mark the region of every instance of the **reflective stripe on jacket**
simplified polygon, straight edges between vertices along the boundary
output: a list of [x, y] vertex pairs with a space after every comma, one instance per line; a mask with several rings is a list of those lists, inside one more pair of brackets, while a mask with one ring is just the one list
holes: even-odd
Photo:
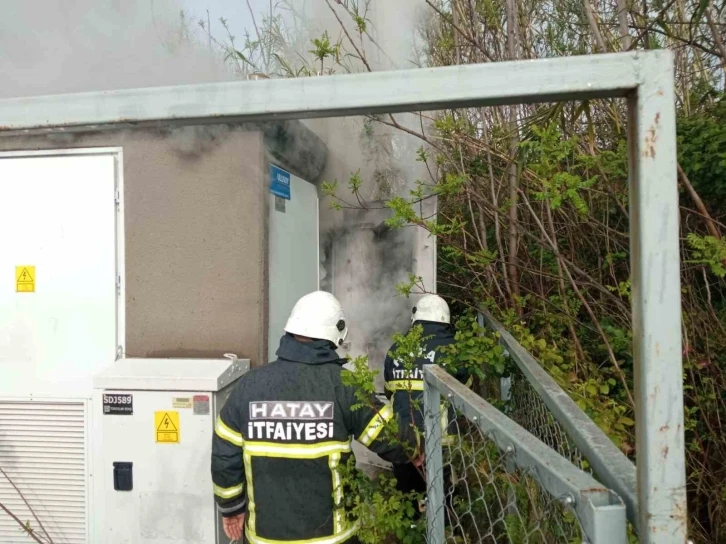
[[[455, 342], [454, 328], [447, 324], [424, 321], [416, 321], [423, 327], [423, 338], [432, 337], [423, 341], [421, 356], [416, 359], [412, 368], [408, 369], [401, 363], [393, 358], [393, 354], [397, 349], [396, 343], [391, 347], [384, 362], [384, 377], [387, 397], [391, 398], [395, 413], [401, 427], [415, 426], [422, 432], [424, 431], [423, 400], [424, 383], [423, 378], [423, 367], [429, 364], [436, 364], [443, 355], [440, 351], [441, 347], [450, 345]], [[455, 432], [455, 411], [451, 409], [442, 414], [441, 422], [443, 439], [445, 444], [452, 440], [447, 435]], [[466, 378], [466, 371], [460, 371], [456, 376], [462, 383]]]

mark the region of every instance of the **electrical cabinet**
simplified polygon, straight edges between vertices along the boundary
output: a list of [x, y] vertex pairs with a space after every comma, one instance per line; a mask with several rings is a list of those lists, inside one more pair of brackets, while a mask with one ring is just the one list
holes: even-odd
[[231, 358], [211, 360], [191, 359], [121, 359], [94, 377], [94, 402], [96, 444], [94, 509], [95, 513], [93, 542], [101, 544], [196, 544], [227, 543], [214, 502], [210, 468], [212, 435], [216, 418], [238, 379], [249, 369], [249, 360]]

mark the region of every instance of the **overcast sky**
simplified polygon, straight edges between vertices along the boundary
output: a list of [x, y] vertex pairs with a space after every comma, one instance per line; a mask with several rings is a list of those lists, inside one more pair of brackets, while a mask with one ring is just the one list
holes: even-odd
[[[270, 0], [181, 0], [189, 13], [194, 15], [195, 19], [206, 19], [208, 10], [214, 35], [220, 32], [219, 18], [224, 17], [235, 35], [241, 38], [246, 28], [252, 34], [253, 26], [248, 4], [255, 13], [255, 17], [259, 22], [263, 13], [269, 13]], [[273, 6], [278, 1], [273, 0]]]

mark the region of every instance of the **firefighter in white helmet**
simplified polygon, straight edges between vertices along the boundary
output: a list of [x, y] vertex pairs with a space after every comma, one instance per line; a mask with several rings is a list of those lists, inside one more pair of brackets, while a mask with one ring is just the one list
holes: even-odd
[[[412, 368], [405, 368], [401, 362], [394, 359], [393, 355], [399, 347], [395, 343], [389, 350], [384, 365], [384, 377], [387, 397], [392, 400], [393, 407], [401, 429], [415, 427], [424, 433], [423, 404], [423, 366], [430, 364], [436, 364], [442, 356], [439, 348], [455, 343], [455, 331], [451, 325], [450, 309], [445, 300], [437, 295], [430, 294], [424, 296], [413, 306], [411, 316], [412, 326], [419, 325], [423, 328], [423, 346]], [[426, 493], [426, 483], [419, 467], [409, 462], [399, 463], [394, 461], [393, 469], [398, 489], [405, 493], [415, 492]], [[447, 423], [453, 423], [453, 411], [449, 411], [443, 422], [444, 441], [447, 441]], [[457, 374], [459, 380], [464, 382], [465, 376]]]
[[[354, 388], [342, 384], [341, 377], [345, 361], [335, 351], [345, 341], [348, 330], [346, 319], [338, 299], [326, 292], [316, 291], [301, 298], [292, 309], [277, 351], [278, 360], [250, 371], [242, 377], [220, 413], [213, 438], [212, 471], [215, 498], [228, 538], [240, 539], [243, 533], [251, 544], [283, 544], [287, 542], [322, 542], [333, 544], [354, 542], [357, 525], [349, 520], [345, 510], [340, 468], [351, 456], [351, 436], [389, 462], [403, 463], [409, 459], [402, 446], [392, 446], [381, 432], [385, 423], [393, 417], [392, 407], [372, 397], [369, 406], [353, 411], [352, 406], [359, 403]], [[416, 441], [412, 433], [405, 431], [399, 438], [412, 447]]]

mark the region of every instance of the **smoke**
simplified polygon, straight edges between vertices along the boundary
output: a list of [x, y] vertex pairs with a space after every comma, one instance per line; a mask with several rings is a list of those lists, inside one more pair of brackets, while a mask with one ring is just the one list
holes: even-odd
[[165, 131], [172, 150], [181, 158], [192, 160], [198, 159], [202, 155], [221, 145], [224, 140], [229, 137], [231, 131], [240, 128], [227, 125], [194, 125], [190, 126], [184, 126]]
[[[232, 80], [236, 77], [224, 63], [219, 49], [211, 50], [192, 22], [181, 15], [181, 0], [124, 0], [24, 1], [0, 0], [6, 5], [0, 23], [0, 74], [4, 75], [0, 98]], [[428, 289], [434, 289], [432, 273], [422, 271], [434, 255], [411, 228], [379, 234], [373, 231], [390, 213], [387, 209], [348, 214], [328, 209], [330, 200], [323, 198], [320, 207], [322, 282], [339, 297], [349, 314], [351, 329], [351, 355], [368, 353], [373, 367], [379, 367], [394, 333], [408, 328], [411, 302], [397, 294], [395, 287], [411, 274], [423, 275]], [[303, 132], [283, 142], [275, 131], [266, 133], [266, 144], [277, 137], [274, 148], [287, 157], [301, 157], [295, 162], [311, 164], [303, 173], [312, 182], [339, 180], [339, 196], [355, 203], [355, 196], [345, 188], [348, 178], [357, 171], [362, 182], [359, 195], [380, 208], [384, 199], [408, 195], [418, 180], [429, 180], [425, 165], [415, 159], [422, 141], [401, 131], [360, 117], [304, 121], [321, 140], [321, 144]], [[428, 9], [423, 0], [328, 0], [374, 71], [409, 68], [416, 65], [415, 33], [422, 13]], [[346, 50], [353, 52], [337, 19], [324, 0], [288, 0], [302, 15], [304, 39], [299, 39], [289, 60], [296, 66], [295, 59], [310, 58], [311, 40], [327, 32], [333, 44], [342, 39]], [[192, 160], [228, 137], [229, 126], [204, 126], [169, 130], [160, 136], [171, 138], [177, 155]], [[358, 43], [358, 30], [345, 8], [353, 9], [355, 3], [368, 22], [362, 44]], [[416, 115], [396, 115], [397, 122], [419, 133], [423, 129]], [[366, 64], [349, 56], [344, 60], [351, 71], [367, 71]], [[324, 145], [328, 148], [327, 160], [317, 160]]]
[[185, 19], [181, 12], [182, 4], [177, 0], [74, 0], [70, 2], [60, 0], [26, 1], [2, 0], [4, 14], [0, 19], [0, 73], [4, 76], [0, 88], [0, 98], [179, 84], [221, 81], [233, 78], [218, 54], [198, 42], [193, 22]]
[[[368, 354], [370, 367], [382, 371], [383, 362], [395, 332], [405, 332], [410, 325], [410, 312], [413, 302], [398, 293], [396, 286], [409, 280], [411, 274], [423, 277], [426, 289], [435, 289], [432, 243], [415, 228], [392, 229], [380, 228], [393, 213], [385, 207], [385, 200], [397, 196], [409, 197], [419, 181], [431, 182], [425, 164], [417, 160], [423, 141], [399, 129], [362, 117], [305, 121], [329, 146], [328, 164], [321, 178], [326, 181], [338, 181], [337, 197], [356, 206], [360, 197], [364, 202], [365, 210], [330, 210], [328, 197], [321, 201], [321, 288], [331, 291], [338, 297], [347, 313], [350, 330], [349, 342], [341, 352], [352, 356]], [[347, 57], [344, 63], [353, 71], [410, 69], [416, 65], [415, 37], [419, 19], [426, 6], [423, 0], [371, 1], [366, 15], [368, 36], [360, 45], [358, 32], [345, 7], [353, 8], [354, 1], [341, 0], [335, 8], [347, 31], [365, 55], [367, 63]], [[318, 37], [326, 31], [333, 43], [342, 37], [344, 50], [353, 51], [336, 17], [324, 1], [301, 1], [297, 5], [310, 18], [309, 37]], [[422, 131], [421, 117], [413, 114], [396, 114], [395, 119], [398, 124], [417, 133]], [[357, 195], [348, 189], [347, 182], [354, 173], [362, 183]], [[376, 382], [377, 390], [383, 390], [381, 371]], [[357, 1], [359, 13], [367, 2]], [[379, 120], [391, 122], [386, 115]]]
[[314, 181], [318, 179], [326, 165], [328, 154], [328, 148], [319, 136], [308, 128], [303, 123], [296, 121], [285, 121], [267, 124], [264, 129], [264, 144], [271, 157], [281, 166], [288, 168], [295, 174], [304, 179]]
[[332, 269], [332, 274], [326, 276], [322, 283], [323, 287], [336, 293], [349, 314], [350, 333], [349, 344], [344, 347], [345, 351], [353, 355], [368, 353], [372, 366], [379, 367], [391, 342], [391, 335], [406, 329], [410, 323], [410, 301], [400, 296], [396, 296], [395, 286], [407, 280], [413, 267], [415, 247], [412, 229], [388, 229], [384, 221], [391, 213], [381, 206], [382, 202], [372, 202], [375, 207], [368, 210], [346, 210], [343, 214], [343, 227], [326, 231], [322, 239], [321, 264]]

